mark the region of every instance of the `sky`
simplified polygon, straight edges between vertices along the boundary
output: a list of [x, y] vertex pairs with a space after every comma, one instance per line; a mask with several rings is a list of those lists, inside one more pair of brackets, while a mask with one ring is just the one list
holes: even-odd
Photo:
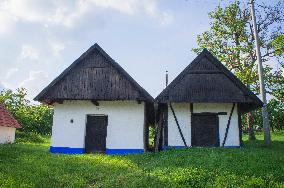
[[226, 5], [227, 1], [211, 0], [75, 0], [0, 0], [0, 90], [4, 88], [13, 90], [20, 87], [26, 88], [28, 92], [28, 98], [31, 100], [56, 77], [92, 45], [97, 43], [117, 62], [143, 87], [155, 98], [165, 87], [165, 71], [169, 70], [169, 81], [173, 80], [197, 55], [190, 50], [197, 46], [196, 36], [209, 29], [208, 13], [220, 4]]

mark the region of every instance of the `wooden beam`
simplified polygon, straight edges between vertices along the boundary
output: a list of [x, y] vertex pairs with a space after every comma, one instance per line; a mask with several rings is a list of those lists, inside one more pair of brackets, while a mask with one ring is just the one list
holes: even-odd
[[238, 104], [237, 107], [238, 117], [238, 121], [239, 135], [239, 141], [241, 147], [243, 145], [242, 136], [242, 128], [241, 117], [240, 104]]
[[91, 101], [95, 106], [99, 106], [99, 102], [96, 100], [91, 100]]
[[193, 103], [190, 103], [190, 112], [192, 115], [193, 111]]
[[216, 114], [221, 115], [227, 115], [227, 112], [219, 112]]
[[148, 110], [148, 105], [150, 104], [146, 103], [145, 102], [144, 109], [144, 117], [143, 132], [144, 149], [144, 151], [148, 151], [149, 149], [149, 128], [148, 115], [149, 111]]
[[177, 126], [181, 137], [185, 147], [188, 147], [184, 137], [181, 129], [178, 121], [174, 110], [171, 104], [172, 103], [169, 103], [170, 107], [171, 110], [175, 120]]
[[222, 147], [226, 146], [225, 145], [228, 134], [229, 129], [231, 121], [232, 116], [236, 103], [233, 103], [233, 104], [229, 117], [228, 122], [226, 128], [225, 135], [222, 143]]

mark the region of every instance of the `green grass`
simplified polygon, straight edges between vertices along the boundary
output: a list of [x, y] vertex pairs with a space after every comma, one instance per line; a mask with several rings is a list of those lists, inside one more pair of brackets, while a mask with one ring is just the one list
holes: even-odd
[[258, 141], [254, 142], [245, 142], [246, 148], [194, 148], [164, 151], [156, 154], [151, 153], [132, 155], [118, 156], [94, 155], [62, 155], [52, 154], [48, 153], [49, 145], [48, 141], [39, 144], [29, 143], [20, 143], [9, 145], [0, 145], [0, 187], [111, 187], [284, 187], [284, 132], [272, 134], [273, 144], [269, 147], [264, 147], [262, 139], [262, 135], [257, 135]]

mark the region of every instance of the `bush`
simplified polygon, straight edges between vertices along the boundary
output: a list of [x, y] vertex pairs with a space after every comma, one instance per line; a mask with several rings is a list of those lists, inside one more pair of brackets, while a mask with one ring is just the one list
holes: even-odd
[[18, 130], [26, 133], [30, 132], [43, 135], [47, 135], [51, 134], [52, 121], [53, 113], [53, 109], [50, 107], [46, 105], [41, 105], [43, 104], [37, 105], [31, 104], [29, 100], [26, 99], [27, 94], [25, 88], [21, 88], [16, 90], [16, 93], [11, 90], [5, 90], [1, 92], [0, 93], [0, 103], [4, 104], [7, 109], [17, 120], [22, 126], [22, 127], [23, 128]]
[[[267, 107], [268, 107], [269, 120], [272, 131], [279, 131], [284, 129], [284, 103], [275, 99], [271, 99], [268, 103]], [[253, 118], [253, 124], [256, 129], [256, 131], [260, 131], [262, 128], [262, 110], [261, 108], [252, 112]], [[247, 123], [245, 117], [243, 117], [242, 120], [243, 126], [244, 124], [246, 128], [247, 127]]]
[[34, 133], [30, 132], [32, 133], [26, 133], [18, 131], [16, 133], [16, 142], [23, 143], [42, 143], [46, 142], [46, 138], [45, 138], [42, 136], [38, 134]]

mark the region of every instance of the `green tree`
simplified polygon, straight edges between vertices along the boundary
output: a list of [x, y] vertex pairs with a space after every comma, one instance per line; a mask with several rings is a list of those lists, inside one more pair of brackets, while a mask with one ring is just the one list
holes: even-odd
[[19, 88], [14, 92], [11, 90], [5, 90], [1, 92], [0, 93], [0, 103], [5, 105], [5, 106], [9, 112], [13, 115], [22, 126], [23, 128], [18, 131], [27, 132], [31, 132], [43, 135], [46, 135], [51, 134], [52, 120], [53, 113], [53, 109], [48, 106], [40, 104], [41, 105], [35, 105], [31, 104], [29, 100], [26, 99], [27, 93], [25, 89], [23, 88]]
[[[251, 16], [248, 4], [242, 4], [238, 1], [237, 1], [224, 8], [219, 6], [213, 11], [208, 14], [211, 21], [210, 24], [211, 26], [209, 30], [197, 36], [198, 47], [192, 50], [197, 53], [200, 52], [203, 48], [207, 48], [211, 52], [249, 88], [258, 95], [259, 93], [259, 84], [255, 48], [255, 42], [252, 23]], [[268, 62], [273, 57], [277, 57], [273, 59], [278, 63], [283, 54], [282, 48], [279, 49], [279, 42], [283, 33], [284, 9], [284, 5], [283, 1], [279, 1], [277, 4], [271, 5], [260, 4], [256, 6], [257, 26], [260, 40], [262, 56], [262, 60], [264, 64], [264, 71], [266, 84], [269, 93], [278, 97], [280, 96], [276, 94], [276, 89], [279, 93], [279, 88], [275, 87], [276, 82], [280, 81], [276, 77], [280, 74], [273, 71], [273, 69]], [[246, 120], [249, 130], [250, 139], [255, 139], [253, 132], [253, 118], [252, 113], [248, 113]], [[273, 86], [275, 90], [272, 90]]]
[[[283, 130], [284, 128], [284, 102], [282, 102], [276, 99], [271, 99], [268, 103], [268, 111], [270, 118], [270, 124], [272, 131], [276, 131]], [[256, 125], [260, 125], [262, 124], [261, 111], [260, 109], [253, 112], [253, 115], [255, 122]]]
[[272, 42], [272, 45], [275, 50], [275, 54], [279, 55], [276, 57], [278, 58], [280, 63], [278, 64], [280, 65], [277, 70], [273, 73], [273, 76], [269, 77], [268, 76], [269, 81], [268, 83], [271, 90], [272, 95], [277, 99], [282, 102], [284, 102], [284, 63], [283, 56], [282, 56], [284, 53], [284, 33], [283, 35], [282, 33], [277, 36], [276, 36]]

